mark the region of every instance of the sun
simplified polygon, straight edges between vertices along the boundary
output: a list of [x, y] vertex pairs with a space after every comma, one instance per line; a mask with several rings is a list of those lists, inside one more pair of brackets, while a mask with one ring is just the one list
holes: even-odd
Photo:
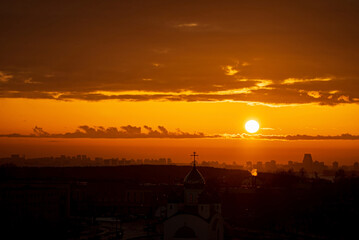
[[259, 123], [257, 121], [253, 120], [250, 120], [246, 122], [245, 127], [246, 131], [250, 133], [254, 133], [258, 131], [259, 129]]

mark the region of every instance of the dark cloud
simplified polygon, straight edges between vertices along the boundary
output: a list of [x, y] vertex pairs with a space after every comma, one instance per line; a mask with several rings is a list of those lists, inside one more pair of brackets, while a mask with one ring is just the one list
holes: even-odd
[[35, 126], [35, 128], [33, 128], [34, 135], [40, 137], [46, 137], [50, 136], [50, 134], [42, 129], [42, 128]]
[[258, 80], [250, 80], [244, 81], [251, 86], [237, 89], [225, 89], [221, 86], [217, 86], [218, 89], [214, 91], [200, 92], [189, 91], [179, 92], [149, 92], [143, 91], [139, 92], [135, 91], [130, 94], [121, 94], [121, 92], [88, 93], [84, 92], [67, 93], [55, 92], [41, 92], [37, 91], [27, 92], [16, 91], [6, 92], [0, 92], [0, 97], [5, 98], [21, 98], [44, 99], [49, 99], [67, 101], [77, 100], [92, 101], [98, 101], [115, 99], [121, 101], [147, 101], [151, 100], [168, 101], [184, 101], [188, 102], [207, 101], [232, 101], [253, 102], [267, 104], [302, 104], [311, 103], [323, 105], [333, 105], [351, 103], [359, 103], [359, 93], [355, 89], [358, 84], [351, 80], [347, 80], [353, 82], [352, 87], [345, 85], [339, 85], [346, 80], [337, 80], [333, 79], [326, 81], [311, 81], [307, 78], [307, 82], [302, 82], [290, 84], [283, 84], [284, 80], [277, 83], [273, 82], [263, 86], [257, 85], [262, 82]]
[[345, 134], [331, 136], [327, 135], [328, 136], [320, 135], [314, 135], [316, 136], [308, 135], [299, 135], [301, 134], [293, 135], [260, 135], [262, 134], [254, 135], [242, 134], [235, 137], [244, 138], [253, 138], [257, 139], [274, 140], [359, 140], [359, 135], [352, 135], [347, 133]]
[[174, 132], [169, 132], [166, 128], [162, 126], [158, 126], [155, 130], [148, 126], [144, 126], [145, 131], [142, 131], [142, 127], [130, 126], [132, 125], [122, 126], [118, 128], [114, 127], [110, 127], [106, 128], [102, 126], [96, 127], [90, 127], [86, 125], [82, 125], [84, 126], [79, 126], [77, 130], [73, 132], [59, 133], [49, 133], [45, 131], [41, 128], [36, 126], [33, 129], [33, 133], [26, 135], [13, 133], [13, 134], [0, 135], [0, 137], [29, 137], [52, 138], [208, 138], [219, 137], [215, 135], [206, 135], [203, 133], [190, 133], [184, 132], [178, 129]]
[[[359, 96], [359, 60], [358, 1], [313, 0], [291, 1], [280, 0], [270, 1], [167, 1], [163, 0], [121, 1], [35, 1], [15, 0], [0, 2], [0, 27], [4, 37], [0, 38], [0, 98], [23, 98], [96, 101], [110, 99], [126, 101], [168, 100], [173, 101], [215, 101], [228, 100], [286, 104], [291, 103], [314, 103], [330, 105], [358, 102]], [[280, 84], [288, 78], [303, 79], [328, 78], [332, 81], [305, 81], [287, 85]], [[227, 91], [248, 88], [251, 92], [238, 94], [211, 94], [217, 91]], [[259, 79], [271, 80], [272, 84], [265, 87], [256, 88]], [[127, 91], [142, 91], [142, 93], [128, 95]], [[104, 91], [118, 92], [109, 95], [100, 93]], [[195, 94], [171, 94], [190, 91]], [[319, 94], [313, 95], [313, 90]]]
[[13, 133], [0, 135], [0, 137], [25, 138], [179, 138], [177, 139], [186, 138], [238, 138], [242, 139], [277, 140], [289, 140], [287, 141], [296, 140], [359, 140], [359, 135], [353, 135], [348, 133], [344, 134], [331, 136], [317, 135], [314, 136], [310, 135], [303, 135], [299, 134], [295, 135], [274, 135], [252, 134], [243, 133], [239, 134], [220, 134], [212, 135], [199, 132], [197, 133], [192, 133], [184, 132], [177, 128], [175, 132], [168, 131], [164, 126], [158, 126], [156, 130], [146, 125], [142, 127], [128, 125], [117, 128], [115, 127], [110, 127], [106, 128], [102, 126], [94, 127], [84, 125], [78, 127], [78, 129], [72, 132], [60, 133], [50, 133], [37, 126], [33, 127], [33, 133], [28, 135]]

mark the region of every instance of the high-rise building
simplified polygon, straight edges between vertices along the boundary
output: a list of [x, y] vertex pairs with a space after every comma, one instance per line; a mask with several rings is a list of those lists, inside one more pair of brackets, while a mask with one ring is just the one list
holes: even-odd
[[303, 164], [304, 169], [308, 170], [312, 170], [313, 166], [313, 162], [311, 154], [307, 153], [305, 155], [304, 153]]

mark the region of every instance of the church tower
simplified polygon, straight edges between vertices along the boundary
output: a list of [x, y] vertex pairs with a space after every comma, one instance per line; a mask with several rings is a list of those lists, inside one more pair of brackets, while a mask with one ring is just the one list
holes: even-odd
[[200, 194], [203, 192], [205, 186], [205, 182], [204, 178], [201, 173], [197, 170], [196, 165], [196, 157], [198, 156], [195, 151], [192, 156], [194, 157], [193, 166], [192, 170], [188, 173], [184, 179], [184, 201], [185, 205], [197, 205]]
[[193, 166], [189, 173], [184, 177], [184, 199], [177, 201], [168, 201], [167, 208], [167, 217], [164, 223], [164, 240], [188, 239], [195, 240], [223, 240], [223, 219], [221, 215], [221, 205], [219, 200], [210, 194], [205, 188], [205, 180], [201, 173], [198, 170], [196, 166], [196, 151], [191, 155], [193, 158]]

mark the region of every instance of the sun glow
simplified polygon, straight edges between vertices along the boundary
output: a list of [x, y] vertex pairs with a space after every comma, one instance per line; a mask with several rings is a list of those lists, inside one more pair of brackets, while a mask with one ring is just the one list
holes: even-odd
[[250, 133], [254, 133], [258, 131], [259, 129], [259, 124], [258, 122], [254, 120], [251, 120], [246, 122], [245, 127], [246, 131]]

